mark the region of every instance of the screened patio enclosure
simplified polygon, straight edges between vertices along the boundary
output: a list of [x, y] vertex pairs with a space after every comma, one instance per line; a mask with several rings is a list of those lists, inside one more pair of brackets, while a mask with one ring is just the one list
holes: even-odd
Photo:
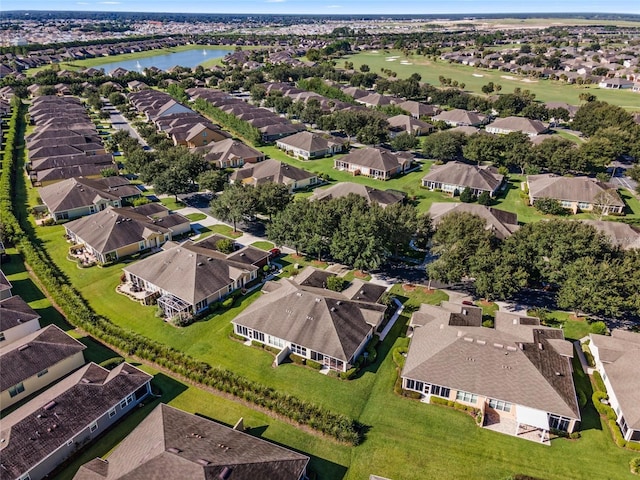
[[165, 294], [158, 298], [157, 303], [164, 313], [165, 318], [172, 318], [181, 315], [190, 315], [192, 308], [191, 304], [171, 294]]

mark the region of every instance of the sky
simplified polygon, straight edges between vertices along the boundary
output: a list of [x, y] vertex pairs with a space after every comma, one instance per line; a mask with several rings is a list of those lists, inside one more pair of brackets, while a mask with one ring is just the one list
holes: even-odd
[[591, 12], [640, 14], [640, 0], [538, 0], [534, 2], [522, 0], [371, 0], [187, 0], [180, 1], [170, 0], [1, 0], [0, 5], [1, 10], [66, 10], [101, 11], [158, 12], [201, 13], [244, 13], [301, 14], [407, 14], [476, 13]]

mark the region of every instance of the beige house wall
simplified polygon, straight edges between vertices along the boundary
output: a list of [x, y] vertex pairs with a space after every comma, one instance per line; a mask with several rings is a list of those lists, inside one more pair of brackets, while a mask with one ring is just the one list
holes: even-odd
[[46, 373], [39, 377], [35, 375], [23, 381], [24, 391], [13, 397], [10, 396], [8, 390], [3, 391], [0, 396], [0, 403], [3, 409], [8, 407], [18, 402], [48, 385], [58, 379], [64, 376], [82, 366], [85, 362], [83, 352], [80, 351], [75, 354], [48, 368]]
[[6, 330], [2, 332], [4, 334], [5, 340], [3, 341], [3, 345], [7, 345], [24, 337], [30, 334], [35, 332], [40, 329], [39, 319], [32, 319], [32, 320], [19, 324], [12, 328]]

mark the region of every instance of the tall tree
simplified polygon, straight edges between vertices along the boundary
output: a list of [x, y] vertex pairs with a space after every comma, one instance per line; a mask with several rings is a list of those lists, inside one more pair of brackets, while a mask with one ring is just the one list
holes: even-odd
[[233, 223], [233, 230], [237, 232], [237, 222], [248, 216], [252, 216], [255, 212], [256, 203], [254, 188], [240, 183], [234, 183], [226, 186], [223, 192], [218, 196], [212, 200], [210, 205], [213, 216], [224, 221], [229, 221]]
[[289, 188], [285, 185], [272, 182], [266, 182], [256, 186], [255, 191], [257, 202], [257, 211], [268, 216], [272, 221], [273, 215], [285, 209], [289, 203], [293, 200], [293, 195], [289, 192]]

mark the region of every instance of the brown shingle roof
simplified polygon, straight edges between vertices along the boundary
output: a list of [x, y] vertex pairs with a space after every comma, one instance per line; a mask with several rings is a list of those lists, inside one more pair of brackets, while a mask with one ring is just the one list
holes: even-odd
[[439, 224], [448, 214], [455, 212], [467, 212], [485, 219], [487, 229], [491, 230], [498, 238], [502, 239], [506, 238], [516, 231], [519, 227], [516, 214], [497, 209], [476, 204], [435, 202], [430, 206], [429, 213], [435, 226]]
[[495, 329], [478, 326], [453, 326], [442, 318], [434, 318], [415, 329], [402, 376], [409, 378], [452, 388], [538, 409], [571, 418], [580, 418], [573, 380], [570, 359], [560, 353], [549, 343], [550, 339], [562, 339], [562, 331], [554, 329], [533, 329], [534, 342], [524, 342], [521, 337]]
[[339, 198], [354, 194], [365, 198], [369, 204], [374, 203], [379, 203], [382, 207], [403, 201], [404, 197], [398, 192], [380, 190], [360, 184], [349, 182], [340, 182], [326, 189], [316, 189], [310, 199], [313, 200], [329, 200], [335, 198]]
[[[109, 480], [125, 479], [130, 480], [144, 480], [156, 478], [177, 479], [212, 479], [227, 478], [237, 480], [298, 480], [302, 475], [309, 460], [306, 456], [198, 416], [161, 404], [152, 411], [123, 441], [109, 456], [107, 461], [96, 459], [82, 466], [74, 478], [80, 480], [104, 479]], [[229, 473], [229, 477], [223, 477], [223, 472]]]
[[34, 310], [18, 295], [13, 296], [2, 300], [0, 300], [0, 332], [10, 329], [16, 326], [34, 319], [39, 319], [40, 315]]
[[554, 174], [527, 175], [527, 180], [530, 196], [535, 199], [542, 198], [550, 198], [560, 200], [591, 203], [595, 202], [597, 197], [603, 193], [607, 193], [609, 197], [607, 201], [609, 205], [621, 206], [625, 205], [615, 189], [615, 187], [595, 179], [587, 177], [570, 177], [558, 176]]
[[423, 177], [423, 184], [427, 181], [437, 182], [445, 184], [454, 185], [492, 192], [500, 186], [504, 178], [494, 167], [483, 167], [455, 161], [446, 163], [442, 165], [434, 165], [431, 169], [428, 174]]

